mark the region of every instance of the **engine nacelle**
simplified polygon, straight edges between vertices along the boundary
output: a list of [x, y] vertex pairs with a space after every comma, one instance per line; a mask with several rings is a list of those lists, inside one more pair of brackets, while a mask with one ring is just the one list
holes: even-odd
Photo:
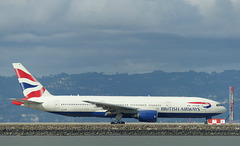
[[137, 116], [137, 119], [141, 122], [156, 122], [157, 121], [158, 113], [157, 111], [153, 110], [142, 110], [141, 112], [140, 110]]

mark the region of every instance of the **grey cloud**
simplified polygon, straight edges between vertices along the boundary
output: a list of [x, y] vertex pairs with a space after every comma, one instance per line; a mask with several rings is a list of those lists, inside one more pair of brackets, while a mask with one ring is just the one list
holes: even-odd
[[[66, 1], [52, 1], [48, 2], [42, 1], [23, 1], [23, 3], [2, 1], [8, 4], [2, 4], [0, 17], [1, 19], [0, 28], [4, 33], [4, 31], [16, 33], [38, 33], [46, 35], [50, 33], [77, 32], [81, 33], [82, 30], [86, 29], [101, 30], [130, 31], [151, 31], [163, 33], [171, 33], [179, 35], [189, 35], [193, 34], [196, 35], [203, 32], [207, 35], [211, 35], [204, 30], [210, 26], [208, 24], [213, 27], [225, 28], [236, 24], [236, 17], [240, 13], [232, 12], [240, 8], [235, 3], [222, 1], [215, 1], [216, 4], [205, 10], [208, 12], [203, 12], [195, 5], [193, 5], [185, 0], [175, 0], [171, 1], [163, 0], [158, 1], [154, 0], [151, 1], [141, 0], [137, 2], [133, 0], [127, 1], [122, 0], [116, 1], [89, 1], [85, 0], [79, 1], [74, 0]], [[218, 32], [214, 31], [213, 34]]]
[[221, 66], [222, 70], [231, 68], [231, 64], [238, 64], [239, 60], [238, 58], [239, 50], [238, 39], [207, 39], [179, 37], [180, 36], [161, 34], [138, 33], [136, 34], [127, 34], [114, 36], [114, 35], [103, 34], [99, 35], [95, 34], [95, 37], [103, 38], [98, 41], [89, 39], [83, 40], [74, 44], [70, 44], [69, 42], [58, 42], [61, 44], [51, 44], [51, 43], [36, 47], [34, 43], [29, 46], [25, 43], [26, 48], [20, 48], [6, 51], [10, 56], [5, 60], [20, 60], [34, 68], [39, 75], [46, 73], [45, 70], [40, 71], [40, 68], [46, 68], [50, 72], [47, 74], [55, 74], [61, 72], [75, 73], [93, 71], [112, 73], [119, 72], [126, 72], [130, 73], [149, 72], [153, 70], [177, 71], [181, 71], [193, 69], [203, 71], [219, 71], [219, 66]]
[[54, 1], [10, 1], [4, 0], [0, 2], [0, 28], [1, 32], [0, 37], [0, 49], [2, 53], [0, 55], [0, 75], [6, 75], [13, 74], [11, 67], [11, 62], [22, 62], [27, 68], [31, 68], [38, 75], [54, 74], [62, 72], [75, 73], [93, 71], [110, 73], [121, 72], [135, 73], [148, 72], [155, 70], [176, 71], [196, 70], [199, 71], [222, 71], [226, 69], [238, 69], [239, 61], [239, 30], [235, 28], [239, 23], [239, 12], [240, 5], [234, 1], [207, 1], [211, 3], [207, 6], [206, 1], [178, 0], [169, 1], [167, 0], [142, 0], [136, 1], [132, 0], [124, 1], [125, 0], [114, 1], [106, 0], [102, 1], [76, 0], [64, 1], [58, 0]]

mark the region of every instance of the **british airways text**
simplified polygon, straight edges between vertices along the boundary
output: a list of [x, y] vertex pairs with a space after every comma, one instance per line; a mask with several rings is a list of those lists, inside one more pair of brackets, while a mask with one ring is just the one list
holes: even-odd
[[161, 111], [201, 111], [200, 108], [196, 107], [161, 107]]

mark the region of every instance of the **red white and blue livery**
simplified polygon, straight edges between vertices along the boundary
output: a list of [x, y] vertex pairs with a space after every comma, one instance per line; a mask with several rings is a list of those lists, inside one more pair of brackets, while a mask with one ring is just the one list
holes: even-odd
[[18, 80], [23, 90], [25, 98], [19, 99], [11, 99], [13, 104], [30, 108], [43, 111], [67, 116], [78, 117], [111, 117], [115, 118], [114, 124], [125, 123], [120, 120], [123, 118], [135, 118], [142, 122], [156, 122], [158, 118], [204, 118], [209, 119], [214, 116], [224, 113], [226, 110], [221, 103], [211, 100], [203, 98], [197, 97], [168, 97], [133, 96], [63, 96], [55, 96], [50, 94], [24, 67], [21, 63], [13, 63], [13, 66], [18, 78]]

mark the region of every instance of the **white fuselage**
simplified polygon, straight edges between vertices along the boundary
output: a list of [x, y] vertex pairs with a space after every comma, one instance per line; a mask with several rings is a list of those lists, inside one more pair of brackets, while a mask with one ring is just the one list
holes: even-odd
[[214, 116], [222, 113], [227, 110], [219, 103], [215, 101], [207, 99], [196, 97], [155, 97], [145, 96], [147, 97], [139, 96], [54, 96], [49, 93], [46, 88], [41, 85], [21, 63], [13, 63], [13, 66], [23, 91], [24, 98], [20, 99], [11, 98], [13, 104], [53, 113], [67, 116], [80, 117], [115, 117], [115, 123], [123, 123], [120, 118], [135, 118], [142, 122], [156, 122], [158, 117], [165, 117], [188, 118], [204, 118], [208, 119]]
[[[105, 110], [101, 107], [97, 107], [96, 105], [89, 103], [83, 101], [92, 101], [112, 104], [120, 106], [137, 108], [139, 110], [154, 110], [158, 112], [158, 117], [165, 117], [188, 118], [196, 118], [211, 117], [225, 112], [226, 110], [222, 105], [215, 101], [203, 98], [197, 97], [153, 97], [145, 96], [147, 97], [139, 96], [50, 96], [52, 97], [31, 98], [30, 101], [44, 102], [38, 105], [34, 104], [22, 105], [27, 107], [39, 110], [68, 116], [79, 117], [107, 117], [106, 114], [107, 110]], [[123, 117], [128, 117], [128, 115], [123, 115]]]

